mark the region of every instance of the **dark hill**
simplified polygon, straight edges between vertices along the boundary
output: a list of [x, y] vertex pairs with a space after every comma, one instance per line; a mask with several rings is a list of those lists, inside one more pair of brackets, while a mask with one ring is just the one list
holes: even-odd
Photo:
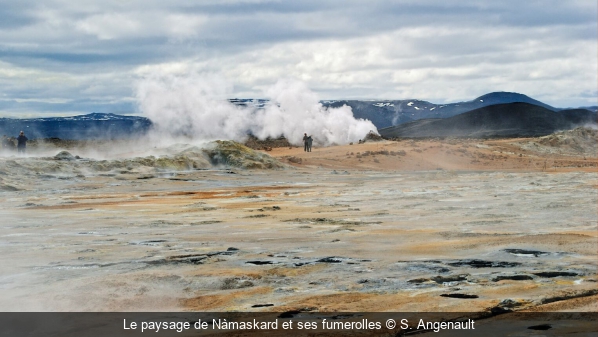
[[521, 103], [527, 103], [543, 107], [549, 110], [555, 111], [559, 110], [549, 105], [534, 99], [526, 95], [512, 92], [493, 92], [481, 96], [470, 102], [475, 102], [484, 103], [483, 106], [487, 106], [499, 104], [514, 103], [520, 102]]
[[387, 138], [404, 137], [505, 137], [530, 136], [544, 136], [560, 130], [567, 130], [585, 124], [596, 124], [598, 114], [584, 109], [564, 110], [556, 112], [533, 104], [525, 103], [509, 103], [489, 106], [477, 109], [444, 119], [430, 119], [420, 120], [379, 130], [380, 135]]
[[388, 100], [376, 101], [354, 100], [322, 101], [322, 104], [327, 107], [339, 107], [343, 105], [347, 105], [351, 107], [355, 117], [365, 119], [371, 120], [378, 129], [406, 123], [416, 120], [435, 118], [446, 118], [477, 109], [493, 105], [520, 102], [532, 104], [543, 107], [549, 110], [555, 111], [560, 110], [522, 94], [511, 92], [492, 92], [476, 98], [470, 101], [444, 104], [436, 104], [425, 101], [413, 99], [405, 100]]

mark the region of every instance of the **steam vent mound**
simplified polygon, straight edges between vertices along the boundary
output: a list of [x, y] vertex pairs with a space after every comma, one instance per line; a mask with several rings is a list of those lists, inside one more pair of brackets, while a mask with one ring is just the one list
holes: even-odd
[[266, 154], [251, 149], [234, 141], [215, 141], [202, 148], [188, 145], [174, 145], [165, 149], [158, 149], [166, 154], [156, 156], [152, 155], [141, 157], [137, 157], [106, 159], [95, 159], [77, 155], [75, 151], [83, 151], [72, 148], [71, 152], [63, 150], [50, 157], [16, 157], [0, 158], [0, 192], [20, 190], [19, 185], [30, 178], [52, 179], [50, 178], [71, 179], [97, 174], [117, 177], [119, 179], [145, 179], [155, 177], [163, 172], [184, 171], [226, 166], [243, 169], [283, 169], [289, 167]]
[[595, 129], [580, 127], [575, 129], [566, 131], [559, 132], [540, 138], [538, 143], [547, 146], [563, 148], [582, 153], [595, 153], [598, 148], [598, 133]]
[[254, 150], [234, 141], [222, 141], [218, 140], [210, 144], [207, 148], [203, 150], [209, 157], [213, 165], [223, 165], [248, 169], [282, 169], [286, 167], [285, 165], [268, 155]]

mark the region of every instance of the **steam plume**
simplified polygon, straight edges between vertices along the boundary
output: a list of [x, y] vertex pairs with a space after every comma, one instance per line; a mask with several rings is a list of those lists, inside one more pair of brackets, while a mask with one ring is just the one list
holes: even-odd
[[155, 124], [160, 135], [176, 138], [183, 137], [199, 140], [229, 139], [243, 141], [249, 132], [259, 138], [286, 136], [291, 143], [300, 144], [304, 132], [312, 136], [315, 142], [322, 145], [345, 144], [363, 138], [370, 130], [377, 131], [376, 127], [368, 120], [354, 118], [350, 107], [325, 108], [320, 104], [317, 95], [308, 89], [304, 83], [294, 80], [281, 80], [264, 93], [270, 102], [262, 109], [235, 106], [226, 99], [232, 95], [232, 87], [226, 82], [214, 76], [195, 75], [159, 75], [147, 76], [140, 80], [137, 86], [136, 96], [140, 110]]

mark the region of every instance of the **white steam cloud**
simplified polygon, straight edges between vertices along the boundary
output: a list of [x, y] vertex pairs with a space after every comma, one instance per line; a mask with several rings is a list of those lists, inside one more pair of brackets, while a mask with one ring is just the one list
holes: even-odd
[[281, 80], [264, 93], [270, 101], [262, 108], [236, 106], [227, 100], [232, 94], [232, 87], [226, 82], [216, 76], [192, 75], [153, 75], [144, 77], [138, 82], [136, 96], [140, 110], [154, 123], [161, 137], [182, 137], [195, 140], [229, 139], [243, 141], [249, 132], [260, 139], [284, 135], [291, 143], [300, 144], [304, 133], [311, 135], [316, 143], [321, 145], [344, 144], [363, 138], [368, 132], [377, 130], [371, 121], [354, 118], [350, 107], [326, 108], [321, 105], [316, 94], [308, 89], [304, 83], [294, 80]]

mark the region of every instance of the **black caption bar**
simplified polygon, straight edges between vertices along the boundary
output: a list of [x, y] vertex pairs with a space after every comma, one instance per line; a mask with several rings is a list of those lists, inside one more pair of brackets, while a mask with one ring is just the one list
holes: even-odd
[[540, 333], [545, 336], [598, 336], [598, 313], [591, 312], [565, 313], [530, 313], [512, 312], [503, 314], [473, 313], [331, 313], [290, 311], [282, 313], [211, 313], [207, 312], [159, 313], [0, 313], [1, 336], [66, 336], [140, 336], [340, 336], [470, 336], [534, 335]]

